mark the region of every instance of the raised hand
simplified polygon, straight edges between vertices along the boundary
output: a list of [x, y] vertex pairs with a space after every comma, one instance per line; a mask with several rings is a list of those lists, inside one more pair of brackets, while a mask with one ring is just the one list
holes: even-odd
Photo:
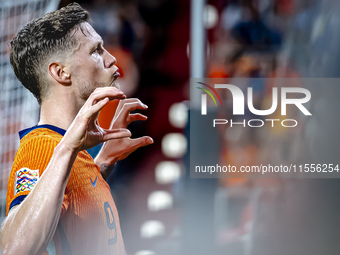
[[130, 137], [131, 135], [130, 131], [125, 128], [116, 128], [104, 129], [99, 126], [98, 121], [98, 116], [99, 112], [106, 104], [109, 100], [118, 99], [123, 99], [126, 97], [123, 92], [113, 87], [107, 87], [103, 88], [98, 88], [93, 92], [80, 110], [69, 128], [66, 133], [63, 139], [65, 143], [69, 148], [79, 150], [77, 151], [88, 149], [100, 143], [113, 139], [121, 138]]
[[[132, 139], [128, 137], [126, 138], [112, 140], [105, 142], [101, 150], [95, 160], [97, 164], [101, 165], [101, 171], [104, 177], [104, 178], [109, 174], [104, 172], [111, 170], [115, 163], [125, 158], [137, 149], [141, 147], [149, 145], [153, 143], [153, 139], [148, 136]], [[142, 103], [139, 99], [135, 98], [131, 98], [120, 101], [117, 107], [115, 115], [111, 123], [110, 129], [126, 128], [131, 122], [139, 120], [145, 120], [148, 118], [146, 116], [139, 113], [131, 114], [130, 112], [137, 109], [144, 110], [148, 108], [145, 104]]]

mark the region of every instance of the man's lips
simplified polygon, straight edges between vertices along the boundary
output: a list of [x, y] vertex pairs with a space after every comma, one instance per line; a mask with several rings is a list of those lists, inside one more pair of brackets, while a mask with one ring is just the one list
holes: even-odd
[[118, 71], [119, 70], [115, 71], [112, 75], [112, 81], [110, 85], [111, 86], [113, 86], [118, 78], [119, 78], [120, 74]]
[[116, 80], [120, 75], [120, 73], [118, 71], [117, 69], [116, 73], [115, 71], [113, 75]]

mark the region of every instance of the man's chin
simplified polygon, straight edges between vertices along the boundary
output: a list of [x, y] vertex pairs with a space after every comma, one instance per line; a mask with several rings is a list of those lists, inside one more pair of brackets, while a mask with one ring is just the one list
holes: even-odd
[[110, 87], [114, 87], [120, 90], [120, 84], [116, 81], [114, 81], [110, 86]]

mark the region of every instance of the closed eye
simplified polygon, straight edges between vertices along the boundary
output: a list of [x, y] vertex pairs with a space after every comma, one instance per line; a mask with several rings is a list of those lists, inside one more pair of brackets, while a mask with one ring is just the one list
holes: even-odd
[[101, 46], [100, 44], [96, 46], [92, 53], [95, 53], [102, 54], [104, 50], [102, 46], [102, 44]]

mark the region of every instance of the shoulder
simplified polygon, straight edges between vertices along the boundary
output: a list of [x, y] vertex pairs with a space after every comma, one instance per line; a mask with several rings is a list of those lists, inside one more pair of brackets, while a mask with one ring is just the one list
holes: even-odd
[[20, 169], [26, 167], [30, 169], [40, 169], [40, 175], [47, 165], [54, 152], [54, 149], [58, 144], [62, 138], [62, 136], [50, 130], [41, 128], [32, 131], [27, 134], [20, 140], [20, 144], [17, 152], [15, 156], [12, 168], [12, 172]]
[[60, 134], [50, 130], [42, 128], [33, 130], [26, 134], [21, 138], [19, 147], [14, 159], [8, 182], [7, 193], [7, 201], [6, 205], [7, 209], [6, 212], [16, 204], [20, 204], [23, 200], [30, 192], [43, 173], [53, 155], [55, 148], [62, 138]]
[[62, 137], [62, 135], [61, 135], [56, 132], [46, 128], [40, 128], [32, 131], [22, 137], [20, 141], [20, 147], [31, 145], [37, 145], [47, 143], [51, 143], [55, 144], [55, 146], [61, 141]]

